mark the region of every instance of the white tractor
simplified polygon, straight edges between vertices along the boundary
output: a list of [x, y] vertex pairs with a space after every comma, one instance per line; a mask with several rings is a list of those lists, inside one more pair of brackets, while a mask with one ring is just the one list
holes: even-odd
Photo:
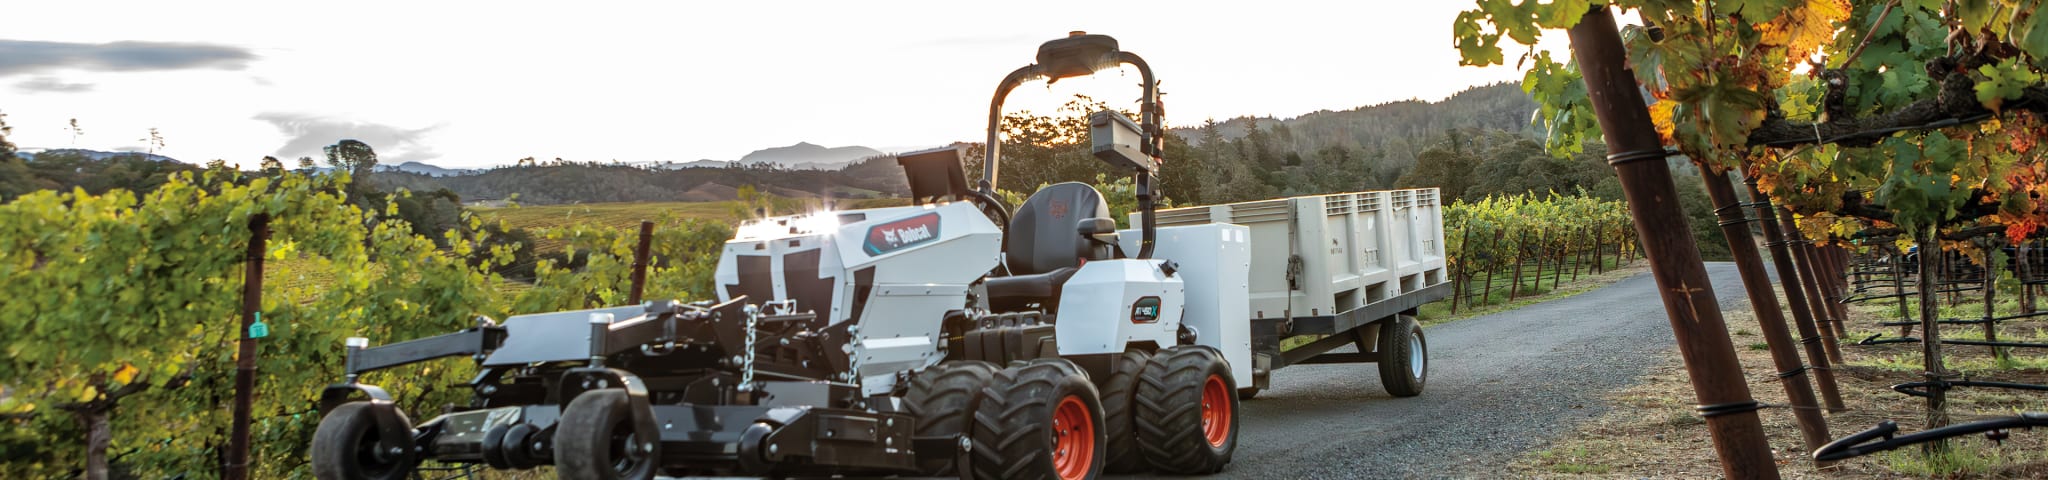
[[[1223, 224], [1177, 227], [1164, 240], [1152, 223], [1162, 130], [1155, 81], [1146, 64], [1107, 36], [1078, 34], [1043, 44], [1036, 63], [1013, 72], [1000, 86], [991, 109], [985, 177], [969, 190], [958, 149], [948, 148], [899, 156], [917, 201], [915, 206], [804, 214], [749, 222], [726, 246], [715, 276], [721, 299], [775, 299], [787, 311], [814, 312], [816, 331], [845, 331], [846, 365], [832, 366], [869, 398], [898, 398], [914, 417], [919, 439], [966, 438], [954, 455], [919, 454], [924, 473], [984, 478], [1091, 478], [1102, 473], [1153, 469], [1177, 473], [1216, 473], [1229, 462], [1236, 443], [1238, 376], [1251, 373], [1245, 280], [1248, 267], [1245, 227]], [[1144, 75], [1143, 126], [1109, 110], [1091, 116], [1094, 155], [1137, 176], [1138, 228], [1118, 230], [1101, 193], [1084, 183], [1061, 183], [1038, 190], [1012, 212], [993, 193], [1001, 158], [997, 135], [1002, 99], [1019, 83], [1041, 77], [1057, 80], [1124, 63], [1136, 65]], [[1246, 358], [1226, 359], [1225, 351], [1242, 352]]]

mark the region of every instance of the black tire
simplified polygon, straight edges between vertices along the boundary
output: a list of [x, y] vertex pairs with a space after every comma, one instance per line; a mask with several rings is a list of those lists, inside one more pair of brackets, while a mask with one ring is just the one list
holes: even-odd
[[534, 454], [533, 444], [541, 430], [531, 424], [521, 423], [510, 428], [502, 442], [504, 447], [503, 456], [513, 469], [528, 469], [541, 465], [542, 461]]
[[[952, 436], [966, 436], [972, 424], [980, 390], [994, 377], [999, 367], [984, 361], [966, 360], [945, 362], [922, 371], [913, 376], [905, 401], [907, 408], [916, 420], [915, 435], [921, 437]], [[921, 459], [919, 468], [924, 476], [959, 476], [959, 464], [967, 460], [964, 454], [941, 459]]]
[[1000, 371], [981, 391], [974, 415], [975, 422], [970, 434], [973, 444], [968, 479], [1037, 479], [1079, 480], [1099, 478], [1104, 466], [1105, 448], [1102, 407], [1097, 390], [1080, 369], [1067, 360], [1056, 358], [1043, 358], [1018, 363]]
[[1428, 362], [1426, 340], [1419, 324], [1414, 317], [1407, 315], [1398, 315], [1393, 319], [1382, 322], [1378, 337], [1379, 371], [1383, 386], [1388, 393], [1397, 397], [1411, 397], [1421, 394], [1426, 386]]
[[614, 388], [588, 391], [577, 396], [564, 411], [559, 421], [554, 440], [557, 475], [564, 480], [648, 480], [654, 478], [659, 462], [659, 439], [655, 440], [656, 450], [650, 454], [635, 454], [629, 446], [640, 441], [632, 437], [633, 423], [627, 392]]
[[[321, 480], [402, 480], [408, 478], [414, 469], [417, 460], [412, 452], [402, 452], [397, 455], [375, 451], [381, 433], [368, 401], [356, 401], [343, 404], [329, 411], [317, 427], [311, 446], [312, 465], [315, 477]], [[408, 427], [410, 422], [401, 411], [397, 413]]]
[[1136, 422], [1140, 451], [1151, 466], [1163, 472], [1182, 474], [1203, 474], [1219, 472], [1231, 461], [1239, 428], [1240, 409], [1236, 386], [1227, 363], [1216, 350], [1203, 346], [1179, 346], [1160, 351], [1142, 373], [1137, 393]]
[[1105, 473], [1131, 473], [1144, 471], [1148, 467], [1137, 448], [1133, 408], [1139, 376], [1150, 361], [1151, 354], [1140, 351], [1127, 351], [1118, 357], [1112, 371], [1100, 389], [1106, 444]]
[[508, 425], [500, 424], [486, 431], [482, 440], [482, 455], [485, 465], [497, 469], [509, 469], [511, 466], [505, 455], [505, 449], [504, 440], [511, 427]]

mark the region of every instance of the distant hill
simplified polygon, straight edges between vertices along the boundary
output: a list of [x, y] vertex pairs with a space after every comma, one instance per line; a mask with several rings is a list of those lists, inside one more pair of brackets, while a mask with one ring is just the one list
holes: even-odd
[[405, 188], [417, 192], [430, 192], [445, 188], [460, 196], [465, 202], [501, 200], [516, 196], [519, 203], [539, 205], [568, 203], [714, 201], [735, 199], [738, 186], [752, 185], [761, 190], [789, 197], [862, 198], [908, 194], [907, 187], [888, 179], [849, 174], [838, 170], [788, 169], [767, 165], [741, 167], [660, 169], [641, 166], [566, 163], [562, 164], [492, 168], [476, 174], [438, 177], [412, 172], [381, 172], [371, 177], [371, 182], [381, 189]]
[[[1485, 131], [1494, 130], [1538, 135], [1530, 120], [1538, 105], [1515, 83], [1503, 83], [1471, 88], [1438, 102], [1408, 100], [1360, 107], [1339, 111], [1323, 110], [1288, 119], [1241, 117], [1216, 122], [1216, 132], [1227, 141], [1245, 137], [1251, 124], [1268, 131], [1280, 128], [1287, 130], [1291, 151], [1314, 152], [1330, 146], [1386, 153], [1386, 160], [1394, 164], [1412, 163], [1414, 155], [1426, 145], [1425, 139], [1439, 139], [1450, 129]], [[1170, 129], [1198, 148], [1203, 140], [1201, 126]]]
[[853, 146], [829, 148], [805, 142], [800, 142], [791, 146], [770, 148], [754, 151], [742, 157], [738, 163], [746, 165], [774, 164], [789, 168], [812, 169], [839, 169], [857, 160], [883, 154], [883, 152], [863, 146]]
[[433, 177], [441, 177], [477, 174], [480, 170], [473, 169], [454, 169], [441, 167], [420, 162], [406, 162], [394, 165], [381, 164], [376, 167], [378, 172], [402, 172], [418, 174]]
[[16, 156], [26, 161], [33, 161], [37, 155], [73, 155], [97, 162], [102, 162], [114, 157], [135, 158], [157, 162], [179, 162], [179, 160], [165, 156], [142, 152], [112, 152], [84, 149], [64, 148], [35, 151], [24, 150], [16, 152]]

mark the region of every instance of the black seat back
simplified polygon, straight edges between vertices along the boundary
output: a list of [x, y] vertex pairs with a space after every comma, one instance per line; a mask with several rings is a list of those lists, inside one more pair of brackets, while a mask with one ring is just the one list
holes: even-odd
[[1077, 229], [1083, 219], [1110, 217], [1108, 207], [1102, 195], [1090, 185], [1076, 182], [1066, 182], [1047, 186], [1032, 194], [1015, 212], [1009, 226], [1006, 254], [1009, 271], [1014, 275], [1040, 274], [1066, 267], [1078, 267], [1081, 259], [1094, 257], [1094, 247]]

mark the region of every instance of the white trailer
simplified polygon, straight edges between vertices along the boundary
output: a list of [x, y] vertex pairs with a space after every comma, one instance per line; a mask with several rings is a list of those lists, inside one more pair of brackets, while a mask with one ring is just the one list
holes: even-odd
[[[1419, 305], [1449, 297], [1451, 290], [1446, 269], [1442, 215], [1438, 189], [1430, 188], [1327, 194], [1164, 210], [1157, 212], [1158, 246], [1164, 259], [1216, 255], [1205, 239], [1189, 246], [1182, 243], [1215, 235], [1190, 235], [1194, 229], [1214, 229], [1217, 223], [1243, 227], [1223, 230], [1223, 235], [1241, 235], [1248, 241], [1244, 285], [1248, 297], [1241, 307], [1218, 306], [1214, 309], [1191, 307], [1187, 325], [1200, 329], [1206, 323], [1217, 327], [1215, 342], [1236, 343], [1240, 339], [1249, 346], [1218, 345], [1238, 377], [1253, 379], [1239, 391], [1246, 398], [1269, 386], [1269, 372], [1289, 365], [1311, 363], [1378, 363], [1387, 391], [1398, 396], [1419, 395], [1427, 376], [1426, 341], [1413, 317]], [[1305, 336], [1313, 341], [1282, 350], [1283, 340]], [[1212, 321], [1192, 316], [1207, 309], [1228, 317]], [[1229, 298], [1201, 294], [1190, 284], [1188, 299]], [[1356, 353], [1327, 353], [1347, 343], [1359, 347]], [[1218, 264], [1236, 264], [1227, 255]]]

